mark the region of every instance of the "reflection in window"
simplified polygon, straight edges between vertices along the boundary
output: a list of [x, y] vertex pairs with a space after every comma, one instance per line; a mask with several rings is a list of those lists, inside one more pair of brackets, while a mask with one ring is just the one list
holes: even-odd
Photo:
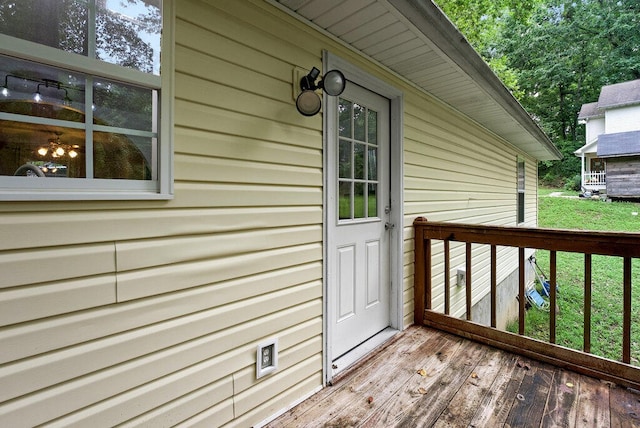
[[378, 152], [378, 133], [377, 112], [370, 110], [365, 106], [340, 98], [338, 107], [339, 117], [338, 182], [339, 204], [338, 212], [339, 220], [348, 220], [372, 218], [377, 218], [379, 213], [377, 192], [378, 188], [378, 164], [377, 160]]
[[93, 57], [100, 60], [148, 73], [159, 74], [160, 68], [160, 48], [161, 6], [159, 0], [95, 0], [96, 19], [95, 40], [89, 40], [90, 31], [89, 0], [58, 0], [54, 1], [32, 0], [17, 0], [15, 1], [0, 1], [0, 33], [65, 51]]
[[[93, 86], [93, 103], [88, 110], [85, 104], [88, 76], [44, 65], [0, 55], [0, 81], [3, 85], [0, 91], [0, 176], [23, 176], [79, 178], [102, 178], [140, 180], [153, 180], [153, 162], [157, 131], [154, 111], [157, 103], [157, 91], [100, 79], [95, 80]], [[90, 146], [87, 146], [87, 113], [93, 117], [93, 126], [100, 129], [91, 133]]]

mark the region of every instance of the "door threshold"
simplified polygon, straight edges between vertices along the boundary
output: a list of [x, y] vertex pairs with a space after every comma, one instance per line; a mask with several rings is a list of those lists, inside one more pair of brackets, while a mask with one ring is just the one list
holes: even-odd
[[367, 340], [332, 362], [330, 371], [331, 373], [330, 379], [332, 384], [336, 380], [335, 376], [339, 374], [343, 374], [345, 370], [349, 368], [370, 354], [374, 350], [395, 336], [400, 331], [391, 327], [387, 327]]

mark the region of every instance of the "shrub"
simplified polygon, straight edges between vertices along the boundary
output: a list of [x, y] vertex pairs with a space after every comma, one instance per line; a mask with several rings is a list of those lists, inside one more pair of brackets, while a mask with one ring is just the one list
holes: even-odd
[[566, 181], [564, 186], [565, 190], [576, 191], [580, 191], [581, 189], [581, 176], [578, 174], [570, 178]]

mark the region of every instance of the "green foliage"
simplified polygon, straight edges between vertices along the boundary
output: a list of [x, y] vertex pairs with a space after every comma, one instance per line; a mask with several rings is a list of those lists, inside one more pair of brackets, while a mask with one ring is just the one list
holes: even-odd
[[574, 176], [566, 181], [564, 187], [566, 190], [577, 191], [581, 190], [581, 178], [580, 174]]
[[[622, 259], [613, 257], [592, 256], [592, 314], [591, 329], [592, 353], [619, 361], [621, 355], [622, 319]], [[569, 229], [621, 231], [640, 231], [640, 216], [636, 215], [640, 209], [640, 204], [619, 202], [610, 203], [594, 200], [543, 196], [539, 200], [539, 227]], [[581, 254], [569, 253], [557, 253], [558, 310], [556, 330], [557, 344], [574, 349], [582, 349], [583, 343], [584, 303], [584, 259]], [[525, 335], [546, 341], [549, 337], [549, 313], [531, 309], [526, 314]], [[632, 309], [632, 363], [638, 365], [640, 355], [640, 312]], [[536, 255], [538, 263], [544, 272], [549, 273], [549, 252], [539, 250]], [[634, 260], [632, 268], [632, 284], [640, 284], [640, 260]], [[640, 288], [632, 287], [633, 301], [636, 306], [640, 300]], [[540, 188], [539, 194], [545, 195], [550, 192]], [[517, 325], [511, 325], [509, 331], [517, 331]]]
[[597, 101], [601, 86], [640, 78], [640, 3], [636, 0], [585, 0], [578, 2], [559, 0], [532, 0], [523, 2], [504, 0], [438, 0], [439, 5], [489, 64], [521, 103], [563, 153], [563, 161], [541, 163], [539, 174], [549, 184], [562, 184], [579, 172], [580, 164], [572, 152], [584, 144], [584, 127], [577, 124], [577, 115], [582, 104]]

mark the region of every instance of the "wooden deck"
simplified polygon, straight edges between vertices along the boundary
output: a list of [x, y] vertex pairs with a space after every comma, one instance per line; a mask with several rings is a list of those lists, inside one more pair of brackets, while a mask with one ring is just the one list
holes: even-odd
[[381, 349], [336, 380], [333, 386], [329, 386], [266, 426], [273, 427], [500, 427], [640, 427], [640, 393], [605, 382], [502, 351], [433, 329], [414, 326], [399, 334]]

